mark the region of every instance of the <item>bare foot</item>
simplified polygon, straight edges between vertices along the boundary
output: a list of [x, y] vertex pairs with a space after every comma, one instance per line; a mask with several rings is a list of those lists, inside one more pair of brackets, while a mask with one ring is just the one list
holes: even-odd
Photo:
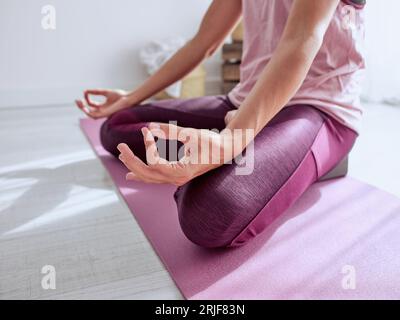
[[237, 112], [237, 110], [231, 110], [233, 111], [229, 111], [226, 115], [224, 119], [225, 120], [225, 124], [228, 125], [229, 121], [230, 123], [231, 121], [235, 116]]

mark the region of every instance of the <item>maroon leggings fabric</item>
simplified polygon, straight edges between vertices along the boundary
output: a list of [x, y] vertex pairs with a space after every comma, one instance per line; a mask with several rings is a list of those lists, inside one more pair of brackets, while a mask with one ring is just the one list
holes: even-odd
[[[319, 141], [330, 138], [338, 140], [340, 146], [330, 158], [329, 168], [322, 163], [325, 171], [341, 161], [350, 150], [356, 138], [356, 134], [311, 106], [305, 105], [297, 105], [282, 109], [256, 137], [254, 141], [254, 169], [250, 175], [237, 175], [235, 169], [237, 164], [227, 164], [215, 170], [208, 172], [177, 189], [174, 196], [177, 206], [180, 225], [185, 235], [193, 242], [204, 247], [222, 247], [232, 245], [237, 237], [248, 229], [262, 211], [264, 216], [274, 217], [281, 214], [304, 192], [307, 187], [326, 172], [318, 172], [317, 164], [312, 163], [312, 166], [302, 166], [301, 176], [306, 177], [301, 188], [295, 183], [287, 183], [309, 154], [318, 135], [320, 135]], [[116, 157], [119, 153], [116, 146], [123, 142], [128, 144], [138, 157], [145, 161], [145, 149], [140, 129], [151, 121], [158, 122], [176, 121], [178, 126], [221, 130], [225, 127], [224, 118], [227, 112], [236, 109], [226, 96], [213, 96], [184, 100], [168, 100], [136, 106], [119, 112], [110, 117], [103, 125], [101, 131], [101, 140], [104, 148]], [[276, 203], [277, 193], [285, 193], [276, 210], [270, 213], [266, 209], [273, 199]], [[326, 126], [326, 121], [335, 133], [326, 138], [321, 133]], [[263, 222], [262, 230], [270, 224]], [[163, 155], [168, 158], [169, 154]]]

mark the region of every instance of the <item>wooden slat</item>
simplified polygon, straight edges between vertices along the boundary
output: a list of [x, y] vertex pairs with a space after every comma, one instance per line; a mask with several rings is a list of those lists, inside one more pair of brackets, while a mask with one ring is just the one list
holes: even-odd
[[222, 67], [222, 77], [224, 81], [239, 81], [240, 79], [240, 64], [238, 63], [233, 64], [229, 63], [224, 63]]
[[225, 44], [222, 49], [222, 57], [224, 61], [233, 61], [238, 62], [236, 61], [241, 61], [242, 57], [242, 48], [243, 46], [241, 42], [235, 42], [233, 43]]
[[222, 92], [223, 94], [227, 94], [240, 82], [232, 81], [230, 82], [228, 81], [224, 82], [223, 81], [222, 88]]

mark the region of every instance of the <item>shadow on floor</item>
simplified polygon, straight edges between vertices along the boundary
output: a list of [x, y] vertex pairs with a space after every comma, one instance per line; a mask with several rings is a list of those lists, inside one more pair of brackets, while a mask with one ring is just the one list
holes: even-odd
[[[52, 169], [44, 168], [31, 169], [23, 170], [2, 175], [2, 179], [21, 179], [32, 178], [38, 180], [29, 189], [22, 193], [11, 205], [0, 212], [0, 235], [3, 235], [11, 230], [15, 229], [53, 210], [68, 199], [74, 186], [79, 186], [90, 189], [105, 190], [112, 190], [112, 184], [108, 176], [102, 173], [102, 177], [85, 176], [85, 174], [92, 172], [95, 167], [99, 165], [97, 158], [79, 161]], [[10, 219], [11, 215], [16, 216]], [[11, 224], [10, 221], [16, 221]], [[95, 170], [100, 172], [102, 170]]]

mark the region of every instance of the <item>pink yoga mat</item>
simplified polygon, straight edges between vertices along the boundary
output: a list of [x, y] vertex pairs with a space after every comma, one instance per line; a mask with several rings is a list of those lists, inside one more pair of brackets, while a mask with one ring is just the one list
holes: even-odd
[[189, 299], [400, 299], [400, 200], [385, 192], [350, 178], [343, 178], [313, 185], [292, 208], [279, 218], [263, 233], [245, 246], [234, 249], [209, 250], [198, 247], [186, 239], [179, 227], [176, 208], [172, 197], [175, 187], [167, 185], [151, 185], [124, 181], [126, 170], [120, 162], [109, 155], [100, 145], [98, 135], [101, 121], [81, 120], [81, 127], [112, 177], [134, 216], [184, 296]]

